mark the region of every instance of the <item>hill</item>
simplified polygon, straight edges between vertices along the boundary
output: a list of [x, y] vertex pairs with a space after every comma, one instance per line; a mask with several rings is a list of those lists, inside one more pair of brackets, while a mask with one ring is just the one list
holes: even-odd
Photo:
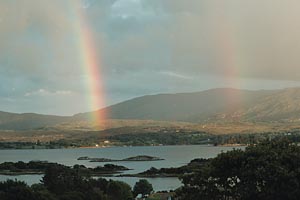
[[72, 117], [55, 116], [51, 115], [44, 115], [32, 113], [27, 113], [19, 114], [15, 113], [3, 112], [0, 111], [0, 129], [3, 130], [21, 130], [34, 129], [47, 126], [51, 126], [55, 125], [59, 123], [71, 121]]
[[[164, 94], [145, 96], [126, 101], [106, 108], [98, 111], [99, 112], [110, 113], [110, 119], [132, 119], [166, 121], [180, 121], [196, 123], [200, 123], [214, 121], [230, 121], [234, 120], [237, 121], [241, 120], [245, 121], [250, 120], [254, 120], [255, 116], [259, 115], [261, 119], [268, 120], [268, 118], [272, 119], [275, 115], [280, 116], [282, 109], [278, 109], [278, 112], [267, 115], [265, 114], [269, 112], [267, 109], [273, 110], [277, 106], [285, 103], [287, 101], [293, 103], [293, 107], [297, 107], [298, 105], [296, 101], [292, 100], [294, 96], [289, 96], [291, 92], [286, 92], [286, 90], [263, 90], [255, 91], [231, 89], [213, 89], [207, 91], [191, 93], [168, 94]], [[295, 117], [295, 114], [291, 115], [292, 110], [283, 112], [284, 116], [282, 118]], [[300, 89], [292, 89], [297, 90], [300, 94]], [[281, 120], [280, 117], [276, 119]]]
[[224, 88], [226, 89], [214, 89], [200, 92], [190, 93], [166, 94], [150, 95], [137, 98], [113, 105], [95, 112], [105, 112], [110, 114], [110, 119], [103, 123], [106, 126], [100, 127], [96, 127], [90, 119], [90, 115], [95, 113], [83, 113], [72, 116], [61, 116], [43, 115], [31, 113], [20, 114], [0, 112], [0, 130], [30, 130], [34, 129], [47, 130], [74, 130], [78, 131], [95, 130], [99, 130], [122, 127], [155, 126], [155, 125], [164, 126], [170, 126], [170, 122], [173, 122], [172, 126], [177, 123], [182, 122], [186, 122], [191, 124], [184, 124], [184, 126], [190, 126], [192, 124], [202, 124], [225, 123], [235, 124], [240, 122], [245, 123], [254, 123], [261, 122], [265, 123], [286, 122], [298, 122], [300, 118], [300, 88], [293, 88], [278, 90], [260, 90], [256, 91], [232, 89]]
[[287, 88], [289, 89], [279, 90], [271, 95], [267, 95], [266, 97], [262, 98], [250, 107], [241, 109], [235, 112], [235, 114], [247, 120], [263, 121], [268, 122], [274, 121], [291, 122], [296, 122], [300, 120], [300, 88]]

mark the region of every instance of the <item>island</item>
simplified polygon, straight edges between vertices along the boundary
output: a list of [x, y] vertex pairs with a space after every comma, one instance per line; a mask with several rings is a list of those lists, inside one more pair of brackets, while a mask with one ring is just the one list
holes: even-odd
[[5, 162], [0, 164], [0, 175], [13, 175], [11, 176], [20, 175], [41, 174], [45, 174], [45, 171], [50, 168], [55, 168], [64, 167], [76, 170], [78, 174], [83, 174], [91, 176], [110, 176], [114, 174], [118, 174], [128, 170], [131, 170], [126, 167], [118, 165], [110, 164], [106, 164], [103, 166], [98, 166], [94, 168], [89, 168], [83, 165], [75, 165], [72, 167], [64, 166], [60, 164], [56, 163], [52, 163], [45, 161], [31, 161], [27, 163], [20, 161], [15, 163], [13, 162]]
[[117, 162], [128, 161], [132, 162], [143, 161], [159, 161], [164, 160], [164, 159], [157, 157], [150, 156], [146, 155], [140, 155], [138, 156], [130, 157], [123, 159], [117, 159], [101, 158], [91, 158], [87, 156], [80, 157], [76, 160], [87, 160], [91, 162]]
[[165, 160], [163, 159], [158, 157], [154, 157], [145, 155], [141, 155], [137, 156], [131, 157], [121, 160], [124, 161], [156, 161]]
[[124, 174], [116, 175], [119, 177], [130, 177], [149, 178], [153, 178], [172, 177], [181, 177], [182, 175], [194, 173], [198, 171], [198, 170], [202, 168], [206, 165], [211, 161], [211, 159], [207, 159], [199, 158], [200, 159], [195, 159], [193, 160], [189, 163], [183, 166], [179, 167], [163, 168], [159, 169], [152, 167], [150, 169], [140, 173], [136, 174]]

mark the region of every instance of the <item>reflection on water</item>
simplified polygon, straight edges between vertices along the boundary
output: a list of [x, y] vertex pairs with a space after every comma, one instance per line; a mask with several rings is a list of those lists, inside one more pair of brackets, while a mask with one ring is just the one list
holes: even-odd
[[[0, 150], [0, 162], [6, 162], [10, 161], [13, 162], [22, 161], [27, 162], [33, 160], [45, 160], [51, 162], [55, 162], [70, 166], [77, 164], [82, 164], [88, 167], [95, 167], [100, 165], [102, 166], [107, 163], [98, 163], [86, 161], [78, 161], [77, 158], [83, 156], [103, 158], [121, 159], [139, 155], [147, 155], [159, 157], [165, 159], [161, 161], [141, 162], [130, 162], [126, 161], [122, 162], [113, 162], [113, 164], [122, 165], [134, 170], [132, 170], [125, 173], [138, 173], [146, 170], [152, 167], [160, 168], [173, 167], [178, 167], [183, 165], [196, 158], [208, 158], [215, 157], [219, 152], [226, 151], [233, 149], [233, 147], [218, 147], [199, 145], [188, 145], [186, 146], [168, 146], [134, 147], [117, 147], [107, 148], [77, 149], [33, 150]], [[176, 178], [149, 178], [148, 180], [152, 183], [155, 190], [166, 190], [175, 189], [180, 186], [180, 181]], [[38, 183], [41, 179], [42, 175], [24, 175], [20, 176], [0, 176], [0, 181], [8, 179], [16, 179], [27, 182], [29, 184]], [[124, 181], [133, 187], [138, 178], [126, 177], [116, 177], [111, 179]], [[237, 148], [243, 148], [242, 146]]]

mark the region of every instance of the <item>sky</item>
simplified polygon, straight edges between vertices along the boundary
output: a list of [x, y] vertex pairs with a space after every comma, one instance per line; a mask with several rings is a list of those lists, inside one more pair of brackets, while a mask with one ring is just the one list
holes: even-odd
[[[275, 89], [300, 86], [300, 22], [300, 2], [296, 0], [228, 0], [224, 1], [216, 0], [25, 0], [0, 0], [0, 110], [19, 113], [32, 112], [47, 114], [70, 115], [81, 112], [86, 112], [96, 108], [90, 105], [91, 87], [88, 83], [93, 77], [87, 71], [88, 66], [79, 59], [84, 55], [93, 52], [98, 63], [99, 83], [103, 88], [102, 97], [106, 106], [136, 97], [149, 94], [189, 92], [224, 87], [247, 89]], [[91, 34], [89, 39], [94, 45], [88, 52], [79, 45], [88, 30]], [[77, 26], [83, 21], [87, 26]], [[75, 13], [82, 13], [81, 17]]]

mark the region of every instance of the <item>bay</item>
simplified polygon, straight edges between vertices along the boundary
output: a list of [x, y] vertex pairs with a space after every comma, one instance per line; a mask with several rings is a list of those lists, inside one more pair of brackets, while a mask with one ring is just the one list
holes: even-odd
[[[146, 155], [158, 157], [165, 159], [166, 160], [143, 162], [130, 162], [126, 161], [118, 162], [112, 162], [112, 164], [122, 165], [133, 170], [124, 172], [128, 174], [133, 174], [142, 172], [152, 167], [159, 168], [178, 167], [186, 164], [196, 158], [211, 158], [217, 156], [219, 153], [234, 149], [231, 147], [219, 147], [204, 145], [187, 145], [185, 146], [154, 146], [132, 147], [120, 147], [98, 148], [59, 149], [26, 150], [0, 150], [0, 162], [15, 162], [20, 161], [27, 162], [35, 160], [54, 162], [69, 166], [72, 166], [76, 164], [81, 164], [90, 167], [102, 166], [107, 163], [101, 163], [91, 162], [84, 160], [77, 160], [77, 158], [84, 156], [99, 158], [122, 159], [129, 157], [141, 155]], [[153, 186], [155, 191], [173, 190], [181, 186], [181, 182], [176, 178], [146, 178]], [[43, 175], [32, 175], [10, 176], [6, 176], [0, 175], [0, 181], [11, 179], [15, 179], [23, 181], [31, 185], [40, 181]], [[119, 180], [127, 183], [132, 186], [139, 180], [139, 178], [131, 177], [113, 177], [108, 179]], [[243, 147], [234, 147], [237, 148], [245, 148]]]

